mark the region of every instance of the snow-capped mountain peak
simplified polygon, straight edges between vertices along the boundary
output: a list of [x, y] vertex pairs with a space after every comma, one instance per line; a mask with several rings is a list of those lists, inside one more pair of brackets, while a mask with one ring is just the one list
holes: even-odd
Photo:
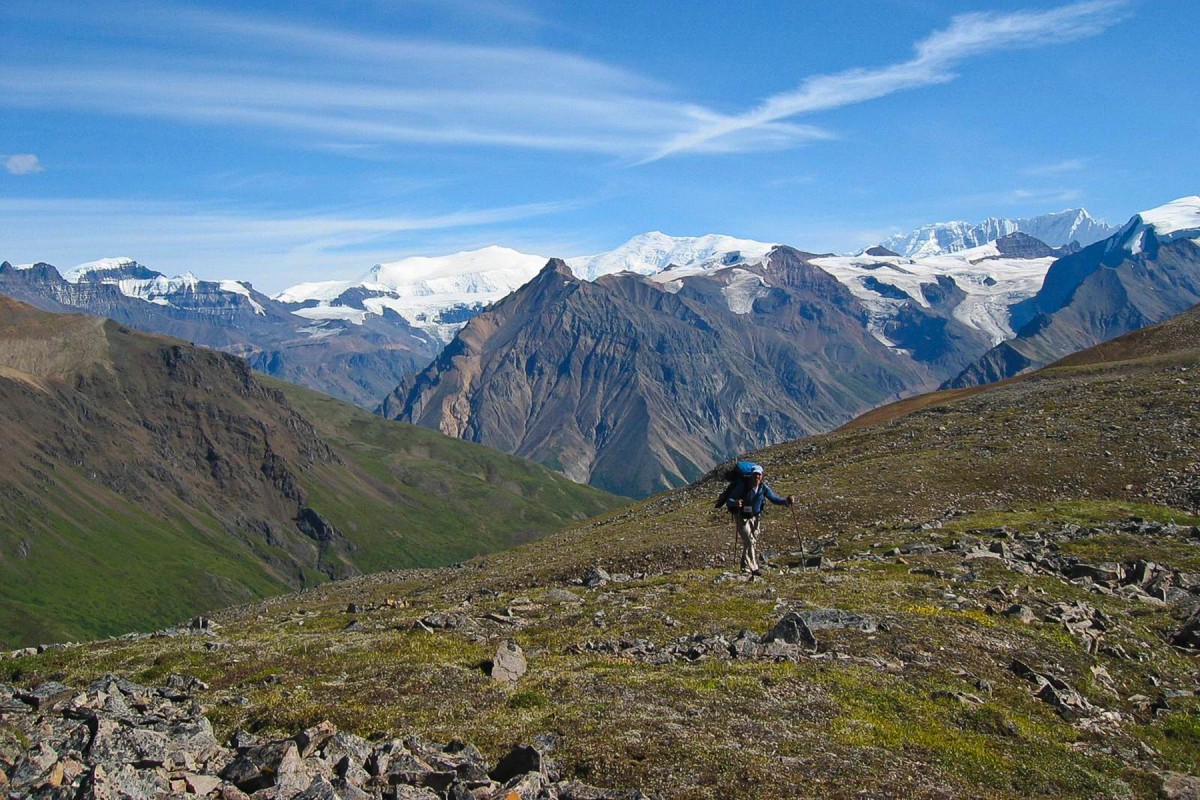
[[1061, 247], [1075, 241], [1084, 246], [1106, 238], [1118, 229], [1094, 218], [1086, 209], [1078, 208], [1028, 218], [1014, 219], [991, 217], [974, 224], [962, 221], [941, 222], [923, 226], [905, 234], [897, 234], [883, 241], [881, 246], [908, 257], [917, 258], [953, 253], [977, 247], [1019, 231], [1035, 238], [1052, 247]]
[[657, 231], [637, 235], [614, 250], [594, 255], [567, 259], [567, 264], [580, 279], [593, 280], [603, 275], [626, 271], [647, 275], [652, 275], [672, 266], [679, 267], [705, 268], [719, 265], [729, 266], [763, 258], [778, 245], [717, 234], [711, 234], [695, 237], [674, 237]]
[[104, 258], [80, 264], [64, 273], [62, 277], [69, 283], [78, 283], [85, 280], [104, 282], [119, 279], [117, 274], [127, 272], [139, 266], [134, 259], [127, 257], [115, 257], [113, 258]]
[[1121, 231], [1108, 242], [1107, 249], [1121, 248], [1135, 254], [1141, 253], [1146, 247], [1146, 233], [1152, 231], [1155, 242], [1161, 243], [1182, 239], [1192, 239], [1200, 241], [1200, 196], [1194, 195], [1181, 198], [1155, 208], [1135, 214]]
[[1200, 235], [1200, 195], [1190, 195], [1138, 214], [1147, 226], [1152, 226], [1160, 239], [1168, 238], [1189, 238], [1193, 235]]
[[385, 287], [403, 296], [461, 292], [474, 293], [488, 293], [501, 290], [511, 291], [534, 277], [548, 259], [542, 256], [524, 253], [508, 248], [494, 245], [471, 251], [465, 251], [443, 256], [412, 256], [395, 262], [376, 264], [359, 283]]
[[113, 284], [122, 295], [157, 305], [172, 307], [176, 306], [182, 295], [212, 292], [240, 295], [256, 314], [265, 314], [265, 309], [252, 295], [244, 282], [232, 280], [204, 281], [191, 271], [172, 278], [148, 268], [129, 257], [102, 258], [81, 264], [63, 273], [62, 278], [71, 284]]
[[[392, 311], [446, 343], [470, 316], [536, 277], [549, 259], [496, 245], [442, 256], [415, 256], [373, 266], [359, 281], [322, 281], [295, 285], [274, 297], [281, 302], [308, 305], [292, 312], [311, 319], [341, 319], [361, 324], [368, 315]], [[763, 258], [776, 245], [716, 234], [694, 237], [673, 237], [658, 231], [638, 235], [614, 251], [569, 259], [567, 264], [580, 279], [593, 280], [605, 274], [628, 271], [651, 276], [671, 267], [694, 271], [745, 263]]]

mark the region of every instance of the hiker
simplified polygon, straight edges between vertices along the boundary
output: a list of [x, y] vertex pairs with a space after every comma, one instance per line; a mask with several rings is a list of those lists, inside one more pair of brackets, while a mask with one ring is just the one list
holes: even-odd
[[759, 465], [755, 464], [748, 475], [741, 479], [738, 485], [733, 488], [726, 501], [726, 506], [734, 517], [736, 529], [742, 545], [740, 569], [748, 571], [752, 577], [762, 576], [757, 556], [757, 542], [759, 534], [760, 518], [766, 499], [777, 505], [794, 505], [795, 497], [790, 495], [785, 498], [778, 496], [764, 480], [764, 469]]

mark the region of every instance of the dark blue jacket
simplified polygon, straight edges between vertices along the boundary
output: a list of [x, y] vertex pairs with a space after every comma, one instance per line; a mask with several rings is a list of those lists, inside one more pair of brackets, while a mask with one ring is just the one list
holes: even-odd
[[776, 494], [765, 480], [755, 489], [752, 481], [743, 479], [734, 489], [726, 503], [727, 508], [734, 513], [738, 513], [737, 503], [739, 499], [743, 501], [743, 505], [740, 511], [743, 515], [758, 515], [762, 512], [765, 500], [769, 500], [773, 503], [779, 505], [787, 505], [787, 499]]

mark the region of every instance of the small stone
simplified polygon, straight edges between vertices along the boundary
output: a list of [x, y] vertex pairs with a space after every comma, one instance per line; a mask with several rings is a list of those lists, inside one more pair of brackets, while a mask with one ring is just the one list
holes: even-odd
[[1015, 619], [1022, 623], [1027, 625], [1035, 622], [1037, 618], [1033, 611], [1026, 605], [1016, 604], [1011, 606], [1002, 613], [1006, 616]]
[[184, 780], [189, 791], [192, 793], [203, 796], [207, 795], [217, 788], [221, 784], [221, 780], [214, 776], [191, 773], [184, 774]]
[[511, 683], [515, 682], [527, 672], [527, 660], [520, 646], [512, 640], [504, 640], [499, 646], [493, 659], [490, 673], [492, 678], [498, 681]]
[[594, 566], [588, 570], [583, 579], [583, 584], [589, 588], [596, 588], [605, 585], [611, 580], [611, 576], [602, 568], [598, 566]]
[[308, 758], [333, 738], [337, 731], [335, 727], [330, 722], [326, 720], [313, 727], [307, 729], [292, 738], [296, 743], [301, 758]]

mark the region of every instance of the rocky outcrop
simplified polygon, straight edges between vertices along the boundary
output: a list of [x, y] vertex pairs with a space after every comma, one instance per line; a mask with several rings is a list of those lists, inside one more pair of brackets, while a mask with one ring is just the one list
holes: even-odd
[[52, 681], [27, 690], [0, 684], [0, 793], [14, 797], [77, 798], [213, 797], [228, 800], [250, 796], [274, 800], [394, 799], [541, 798], [548, 800], [637, 800], [644, 796], [638, 791], [607, 791], [575, 781], [563, 781], [546, 750], [521, 743], [492, 766], [475, 746], [457, 740], [443, 745], [414, 736], [369, 741], [324, 722], [283, 739], [263, 739], [239, 730], [223, 745], [197, 702], [196, 693], [209, 687], [191, 677], [171, 674], [164, 686], [151, 688], [109, 674], [79, 692]]

